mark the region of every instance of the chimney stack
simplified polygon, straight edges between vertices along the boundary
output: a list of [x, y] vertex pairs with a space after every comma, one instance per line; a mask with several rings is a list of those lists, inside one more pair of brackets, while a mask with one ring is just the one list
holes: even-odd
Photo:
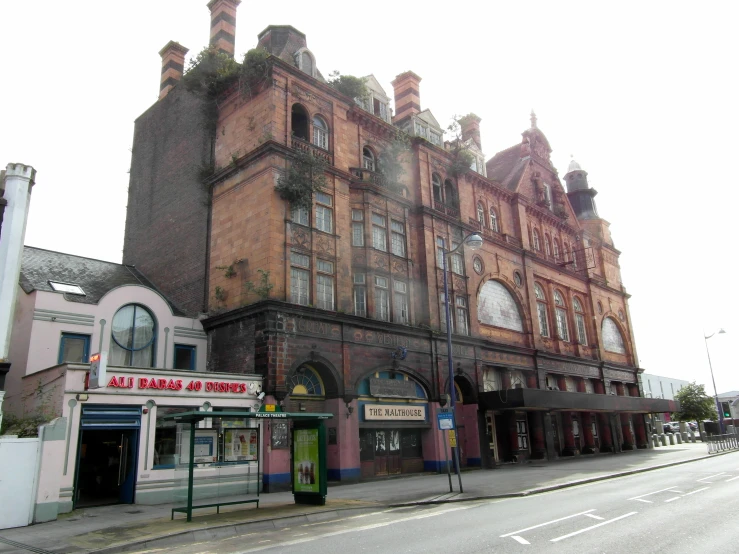
[[480, 124], [481, 118], [473, 113], [471, 113], [459, 119], [462, 138], [465, 141], [472, 139], [479, 148], [482, 149], [480, 134]]
[[184, 71], [184, 67], [185, 55], [189, 50], [175, 41], [170, 41], [159, 53], [162, 59], [161, 81], [159, 99], [164, 98], [168, 93], [182, 78]]
[[242, 0], [211, 0], [207, 5], [211, 12], [210, 44], [218, 50], [232, 57], [234, 56], [235, 48], [236, 10]]
[[405, 119], [414, 114], [420, 113], [420, 85], [421, 78], [410, 70], [397, 76], [392, 83], [394, 89], [395, 115], [393, 118], [393, 123], [397, 123]]

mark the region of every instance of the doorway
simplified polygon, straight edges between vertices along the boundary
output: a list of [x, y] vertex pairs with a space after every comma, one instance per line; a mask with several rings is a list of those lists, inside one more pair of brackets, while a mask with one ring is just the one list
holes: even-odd
[[86, 429], [82, 428], [78, 456], [75, 504], [75, 508], [124, 503], [133, 503], [136, 471], [136, 454], [138, 450], [139, 429]]

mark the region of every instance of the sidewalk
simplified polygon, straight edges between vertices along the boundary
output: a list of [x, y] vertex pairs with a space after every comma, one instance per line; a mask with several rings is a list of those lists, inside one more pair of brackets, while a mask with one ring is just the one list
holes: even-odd
[[[451, 502], [477, 499], [522, 496], [698, 460], [708, 457], [705, 443], [687, 444], [628, 452], [507, 466], [493, 470], [475, 470], [463, 472], [462, 477], [465, 492], [450, 494], [447, 475], [427, 474], [378, 480], [358, 484], [329, 486], [326, 506], [294, 505], [291, 492], [265, 494], [261, 496], [259, 510], [252, 505], [224, 507], [218, 516], [213, 509], [198, 510], [189, 524], [180, 513], [170, 522], [171, 505], [118, 505], [77, 510], [70, 514], [64, 514], [57, 521], [21, 528], [0, 530], [0, 554], [27, 552], [84, 553], [98, 553], [129, 552], [224, 537], [264, 528], [276, 528], [335, 518], [338, 514], [349, 515], [396, 506]], [[452, 475], [454, 490], [458, 490], [457, 477]]]

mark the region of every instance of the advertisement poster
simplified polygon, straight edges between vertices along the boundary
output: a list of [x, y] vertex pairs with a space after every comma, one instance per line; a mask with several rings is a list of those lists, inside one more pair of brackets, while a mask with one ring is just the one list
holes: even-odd
[[253, 461], [257, 460], [257, 430], [244, 428], [242, 429], [230, 429], [225, 431], [224, 436], [224, 455], [225, 461]]
[[319, 473], [319, 434], [318, 429], [296, 429], [294, 432], [293, 457], [294, 487], [294, 492], [311, 492], [320, 493]]
[[[208, 463], [217, 461], [217, 453], [216, 449], [217, 441], [217, 431], [200, 429], [195, 431], [194, 458], [194, 463]], [[180, 463], [185, 464], [189, 463], [189, 432], [184, 432], [181, 434], [180, 455]]]

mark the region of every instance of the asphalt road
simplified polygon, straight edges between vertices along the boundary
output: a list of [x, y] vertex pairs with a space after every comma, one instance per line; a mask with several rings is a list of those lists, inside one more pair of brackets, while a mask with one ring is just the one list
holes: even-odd
[[739, 528], [732, 519], [739, 511], [739, 452], [673, 467], [524, 498], [456, 503], [429, 506], [382, 510], [368, 514], [270, 531], [253, 532], [220, 540], [146, 551], [185, 554], [229, 554], [252, 552], [344, 554], [348, 552], [419, 553], [450, 552], [458, 553], [495, 552], [511, 553], [544, 552], [652, 553], [658, 550], [674, 553], [710, 552], [715, 549], [724, 552], [739, 552]]

